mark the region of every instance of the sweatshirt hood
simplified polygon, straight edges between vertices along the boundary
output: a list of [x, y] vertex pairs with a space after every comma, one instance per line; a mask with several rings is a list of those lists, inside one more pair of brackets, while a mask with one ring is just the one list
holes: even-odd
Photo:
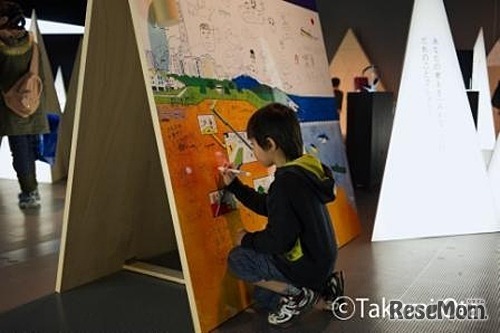
[[315, 190], [315, 191], [319, 196], [322, 202], [326, 203], [334, 200], [335, 198], [334, 190], [335, 182], [331, 172], [327, 167], [323, 165], [319, 159], [312, 155], [308, 154], [304, 154], [299, 158], [287, 163], [279, 169], [283, 171], [291, 171], [301, 175], [301, 176], [305, 177]]

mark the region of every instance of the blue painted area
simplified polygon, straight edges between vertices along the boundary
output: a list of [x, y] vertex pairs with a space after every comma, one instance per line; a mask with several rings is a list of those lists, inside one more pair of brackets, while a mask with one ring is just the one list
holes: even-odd
[[261, 83], [252, 77], [247, 75], [241, 75], [237, 77], [232, 79], [232, 80], [237, 87], [241, 90], [242, 89], [247, 89], [251, 90], [253, 89], [261, 86]]
[[289, 95], [292, 101], [298, 106], [298, 110], [297, 114], [300, 122], [325, 121], [335, 121], [340, 119], [337, 112], [335, 97], [304, 97], [292, 95]]
[[355, 204], [354, 192], [351, 180], [347, 158], [345, 152], [343, 140], [338, 122], [308, 122], [306, 123], [301, 123], [301, 129], [305, 148], [307, 152], [319, 158], [323, 164], [327, 166], [332, 170], [334, 177], [337, 186], [342, 187], [345, 191], [353, 208]]
[[307, 8], [314, 11], [317, 11], [316, 3], [315, 0], [284, 0], [287, 2], [295, 4], [302, 7]]
[[272, 88], [269, 86], [261, 83], [256, 79], [247, 75], [241, 75], [231, 80], [239, 90], [246, 89], [253, 91], [262, 97], [264, 92], [272, 93], [272, 97], [274, 101], [291, 107], [297, 111], [299, 121], [304, 122], [327, 121], [335, 121], [339, 120], [337, 109], [337, 103], [335, 97], [317, 97], [290, 95], [277, 88]]

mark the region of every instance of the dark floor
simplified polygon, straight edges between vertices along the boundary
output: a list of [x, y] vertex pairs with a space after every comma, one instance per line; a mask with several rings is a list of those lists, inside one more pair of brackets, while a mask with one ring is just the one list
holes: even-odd
[[[500, 332], [500, 233], [428, 239], [370, 243], [370, 236], [376, 207], [377, 191], [360, 190], [356, 193], [359, 213], [364, 227], [362, 235], [341, 249], [337, 267], [347, 272], [346, 294], [354, 300], [355, 310], [350, 320], [336, 320], [331, 313], [313, 310], [301, 318], [286, 332]], [[38, 213], [23, 213], [16, 206], [17, 183], [0, 179], [0, 313], [0, 332], [192, 332], [184, 288], [178, 285], [132, 273], [121, 272], [96, 282], [59, 295], [53, 294], [64, 196], [64, 184], [42, 185], [43, 207]], [[443, 319], [439, 320], [391, 320], [384, 316], [383, 305], [391, 300], [400, 300], [405, 304], [430, 304], [444, 299], [454, 299], [459, 302], [474, 299], [483, 302], [479, 310], [486, 308], [488, 318], [484, 320]], [[225, 323], [213, 332], [283, 332], [267, 326], [265, 316], [249, 309]]]

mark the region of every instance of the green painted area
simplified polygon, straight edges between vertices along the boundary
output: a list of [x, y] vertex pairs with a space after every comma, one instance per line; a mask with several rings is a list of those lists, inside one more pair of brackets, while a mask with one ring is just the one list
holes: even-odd
[[264, 106], [273, 100], [272, 92], [265, 88], [252, 90], [244, 89], [239, 90], [232, 81], [226, 80], [218, 80], [184, 76], [180, 76], [169, 74], [164, 77], [177, 80], [186, 86], [179, 88], [167, 88], [164, 90], [154, 92], [155, 104], [193, 105], [195, 105], [207, 99], [216, 100], [246, 101], [257, 108]]

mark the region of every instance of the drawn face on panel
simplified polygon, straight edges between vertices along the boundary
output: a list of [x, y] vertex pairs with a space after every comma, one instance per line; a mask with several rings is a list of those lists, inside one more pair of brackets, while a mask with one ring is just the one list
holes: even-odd
[[249, 23], [264, 23], [265, 18], [263, 17], [264, 9], [264, 4], [262, 0], [244, 0], [240, 8], [242, 12], [242, 16], [243, 20]]
[[201, 133], [204, 134], [213, 134], [217, 133], [217, 128], [215, 120], [213, 115], [198, 115], [198, 120], [200, 128]]
[[212, 27], [207, 23], [201, 23], [200, 26], [200, 35], [201, 41], [203, 45], [207, 51], [214, 51], [215, 49], [215, 40], [214, 31]]
[[249, 10], [253, 10], [257, 9], [257, 5], [258, 5], [256, 0], [244, 0], [244, 2], [243, 4], [245, 9]]

